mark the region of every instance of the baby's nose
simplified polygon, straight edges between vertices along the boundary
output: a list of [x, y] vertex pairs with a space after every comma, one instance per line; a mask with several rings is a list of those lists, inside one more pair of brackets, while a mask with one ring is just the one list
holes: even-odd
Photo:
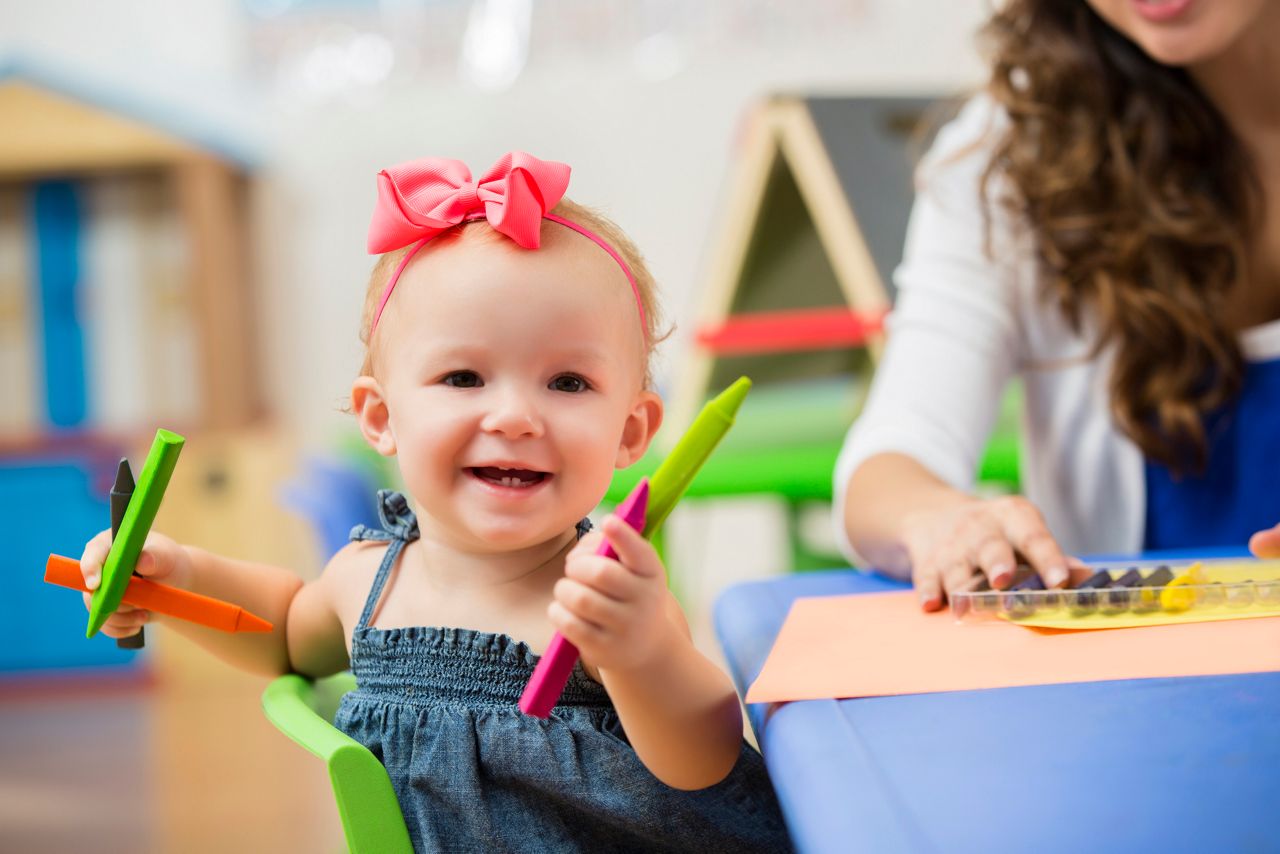
[[533, 401], [526, 396], [516, 393], [508, 393], [495, 400], [495, 404], [484, 419], [483, 428], [487, 431], [513, 437], [539, 437], [543, 431], [542, 420]]

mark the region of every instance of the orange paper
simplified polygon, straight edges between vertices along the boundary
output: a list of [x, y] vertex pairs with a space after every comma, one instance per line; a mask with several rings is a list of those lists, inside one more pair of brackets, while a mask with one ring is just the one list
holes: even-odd
[[947, 611], [924, 614], [913, 591], [798, 599], [793, 605], [760, 674], [747, 693], [747, 702], [776, 702], [796, 700], [877, 696], [1092, 681], [1273, 671], [1280, 670], [1280, 617], [1081, 632], [1030, 629], [1007, 623], [958, 624]]

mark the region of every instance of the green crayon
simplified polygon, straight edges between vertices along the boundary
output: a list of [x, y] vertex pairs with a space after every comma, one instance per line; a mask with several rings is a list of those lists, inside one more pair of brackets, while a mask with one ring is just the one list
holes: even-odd
[[185, 440], [180, 435], [161, 429], [157, 433], [139, 476], [137, 485], [103, 566], [100, 584], [92, 595], [86, 637], [92, 638], [119, 606], [156, 514]]
[[733, 425], [736, 414], [751, 387], [751, 381], [745, 376], [740, 378], [719, 395], [707, 402], [685, 433], [650, 478], [650, 496], [643, 534], [647, 538], [660, 527], [721, 439]]

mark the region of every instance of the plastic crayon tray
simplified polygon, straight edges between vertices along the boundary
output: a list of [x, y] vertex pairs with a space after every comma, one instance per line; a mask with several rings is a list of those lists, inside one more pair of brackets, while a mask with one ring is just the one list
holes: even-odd
[[1045, 589], [1038, 576], [1028, 570], [1021, 571], [1007, 590], [992, 590], [981, 578], [972, 589], [951, 595], [952, 614], [962, 622], [1011, 621], [1030, 626], [1065, 629], [1096, 629], [1280, 615], [1280, 561], [1223, 560], [1180, 564], [1148, 562], [1091, 566], [1088, 572], [1075, 572], [1069, 589]]

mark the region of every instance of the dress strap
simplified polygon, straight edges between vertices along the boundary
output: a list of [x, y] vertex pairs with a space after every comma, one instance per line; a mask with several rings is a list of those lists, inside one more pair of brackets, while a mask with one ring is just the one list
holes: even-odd
[[[387, 541], [389, 544], [372, 584], [359, 620], [356, 627], [357, 631], [368, 627], [387, 581], [406, 545], [420, 536], [417, 520], [403, 495], [390, 490], [380, 490], [378, 494], [378, 511], [384, 530], [377, 530], [360, 524], [351, 531], [351, 540], [366, 540]], [[579, 539], [592, 529], [592, 522], [585, 517], [574, 526]]]
[[378, 495], [378, 513], [384, 530], [378, 530], [362, 525], [354, 527], [351, 533], [351, 540], [366, 540], [385, 541], [389, 543], [367, 597], [365, 605], [356, 627], [356, 631], [366, 628], [377, 606], [386, 583], [404, 547], [420, 536], [417, 521], [403, 495], [392, 490], [379, 490]]
[[418, 523], [405, 498], [401, 493], [391, 490], [382, 489], [377, 492], [377, 511], [382, 526], [381, 530], [361, 524], [353, 527], [349, 535], [351, 540], [356, 541], [368, 540], [385, 541], [397, 538], [413, 541], [419, 537]]

